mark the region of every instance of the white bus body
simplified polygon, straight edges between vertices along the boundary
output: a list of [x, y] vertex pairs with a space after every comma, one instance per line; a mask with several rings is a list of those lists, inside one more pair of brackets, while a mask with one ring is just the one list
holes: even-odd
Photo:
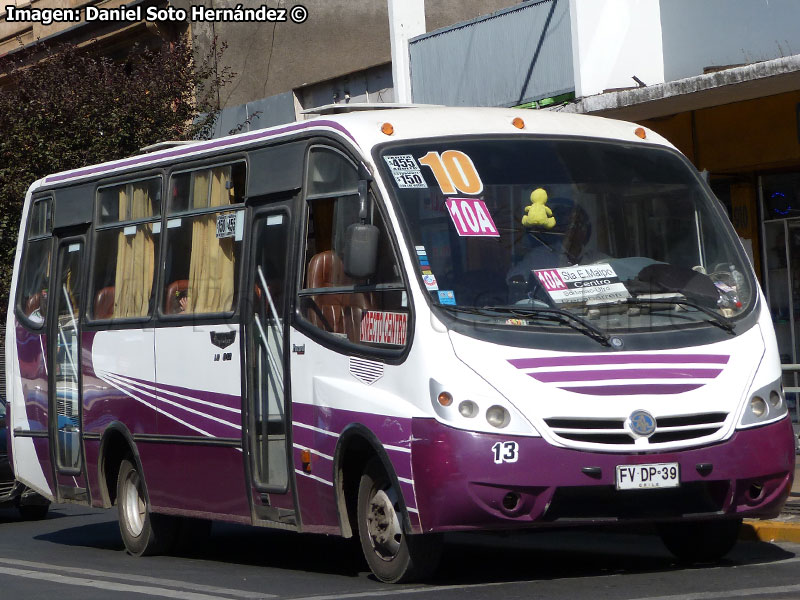
[[688, 161], [660, 136], [633, 124], [592, 117], [507, 109], [406, 108], [342, 114], [164, 150], [45, 177], [31, 186], [25, 202], [6, 327], [7, 392], [14, 467], [20, 481], [50, 499], [119, 508], [122, 537], [132, 555], [166, 550], [189, 519], [217, 519], [303, 531], [359, 536], [371, 569], [385, 582], [424, 577], [435, 566], [443, 531], [512, 529], [579, 523], [643, 521], [657, 523], [668, 548], [688, 561], [719, 558], [734, 544], [741, 518], [777, 516], [793, 482], [794, 447], [772, 322], [750, 265], [721, 207]]

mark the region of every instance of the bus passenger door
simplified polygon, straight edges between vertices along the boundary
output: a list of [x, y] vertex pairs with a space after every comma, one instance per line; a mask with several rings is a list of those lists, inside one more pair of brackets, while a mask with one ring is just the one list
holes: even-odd
[[87, 501], [82, 442], [82, 402], [80, 306], [83, 286], [82, 277], [82, 266], [84, 250], [83, 240], [79, 238], [61, 240], [58, 248], [55, 287], [52, 291], [54, 302], [48, 345], [53, 367], [50, 371], [49, 398], [49, 426], [56, 481], [55, 497], [60, 501], [69, 499]]
[[247, 329], [247, 362], [248, 384], [247, 412], [248, 418], [246, 439], [253, 497], [254, 519], [294, 523], [295, 511], [289, 466], [291, 460], [287, 410], [288, 402], [285, 336], [286, 297], [290, 230], [290, 214], [288, 205], [273, 206], [256, 213], [253, 223], [250, 269], [250, 299], [246, 317]]

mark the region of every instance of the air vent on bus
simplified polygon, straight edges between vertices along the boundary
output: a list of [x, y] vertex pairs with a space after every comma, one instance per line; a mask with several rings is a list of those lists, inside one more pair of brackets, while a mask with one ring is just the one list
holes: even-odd
[[15, 482], [13, 479], [12, 481], [0, 482], [0, 498], [3, 498], [11, 493], [15, 486]]
[[[565, 440], [597, 444], [620, 445], [633, 444], [635, 439], [625, 426], [625, 419], [593, 419], [564, 417], [546, 418], [545, 423], [549, 426], [554, 434]], [[701, 414], [656, 418], [656, 431], [647, 439], [650, 444], [690, 440], [712, 435], [720, 430], [727, 416], [727, 413], [705, 413]]]

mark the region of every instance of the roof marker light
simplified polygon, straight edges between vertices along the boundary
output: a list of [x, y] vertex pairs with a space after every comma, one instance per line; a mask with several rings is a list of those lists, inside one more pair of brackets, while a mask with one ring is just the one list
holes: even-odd
[[644, 128], [640, 127], [638, 127], [639, 128], [636, 128], [634, 134], [638, 137], [642, 139], [646, 139], [646, 132]]
[[519, 117], [515, 117], [512, 121], [512, 125], [518, 129], [524, 129], [525, 127], [525, 123], [523, 119]]
[[382, 124], [381, 129], [382, 133], [383, 133], [388, 136], [393, 135], [394, 131], [394, 128], [392, 124], [388, 122], [386, 122]]

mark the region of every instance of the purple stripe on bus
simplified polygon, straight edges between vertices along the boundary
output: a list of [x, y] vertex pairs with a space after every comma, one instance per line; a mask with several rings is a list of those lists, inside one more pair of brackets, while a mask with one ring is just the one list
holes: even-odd
[[338, 437], [326, 436], [305, 428], [294, 425], [293, 430], [293, 443], [306, 448], [310, 448], [331, 456], [333, 456], [338, 441]]
[[603, 396], [620, 395], [654, 395], [677, 394], [682, 393], [703, 387], [704, 384], [640, 384], [626, 385], [621, 385], [596, 386], [574, 387], [560, 387], [566, 391], [582, 394]]
[[[349, 426], [360, 425], [370, 430], [386, 448], [386, 452], [393, 465], [397, 478], [413, 479], [409, 452], [404, 452], [393, 448], [409, 448], [409, 441], [411, 437], [411, 419], [382, 415], [378, 415], [306, 404], [296, 403], [293, 407], [293, 440], [295, 444], [304, 446], [334, 457], [339, 438], [322, 432], [327, 431], [338, 434]], [[322, 431], [315, 431], [300, 424], [306, 424]]]
[[685, 369], [676, 368], [672, 369], [607, 369], [600, 371], [567, 371], [533, 372], [528, 374], [539, 381], [546, 382], [592, 381], [618, 379], [670, 379], [693, 378], [715, 378], [721, 373], [722, 369]]
[[[111, 384], [120, 388], [127, 394], [138, 400], [140, 404], [154, 411], [159, 411], [159, 433], [165, 434], [190, 435], [203, 435], [207, 437], [241, 437], [241, 415], [213, 407], [185, 400], [183, 404], [171, 399], [175, 404], [171, 404], [151, 395], [156, 395], [156, 391], [142, 386], [152, 384], [148, 383], [137, 386], [132, 378], [122, 378], [118, 376], [113, 379], [109, 378]], [[185, 410], [186, 406], [192, 410]]]
[[42, 335], [31, 334], [15, 320], [15, 333], [20, 376], [25, 406], [25, 411], [29, 429], [35, 431], [46, 431], [48, 427], [48, 413], [49, 409], [48, 392], [49, 379], [43, 349], [46, 348], [47, 340], [46, 336]]
[[[372, 414], [299, 403], [294, 403], [293, 408], [293, 421], [311, 426], [328, 432], [340, 433], [348, 426], [358, 424], [362, 425], [377, 435], [382, 444], [397, 446], [408, 448], [411, 435], [411, 419], [402, 417]], [[326, 435], [320, 432], [320, 436]]]
[[[160, 388], [156, 391], [118, 376], [114, 382], [124, 389], [140, 397], [146, 402], [157, 403], [160, 408], [179, 416], [184, 420], [188, 420], [191, 416], [210, 419], [217, 419], [233, 425], [237, 427], [241, 427], [241, 411], [233, 412], [221, 406], [212, 406], [193, 401], [195, 396], [189, 399], [167, 394]], [[148, 395], [152, 394], [157, 397]]]
[[99, 174], [108, 171], [132, 167], [150, 162], [156, 162], [166, 159], [178, 157], [200, 151], [205, 151], [217, 149], [292, 132], [315, 127], [328, 127], [340, 131], [354, 142], [356, 141], [353, 135], [339, 123], [326, 120], [313, 120], [306, 122], [269, 130], [265, 130], [243, 135], [230, 139], [226, 139], [210, 142], [186, 145], [159, 155], [146, 154], [124, 159], [113, 164], [103, 164], [50, 176], [45, 179], [45, 183], [53, 183], [69, 179]]
[[403, 497], [405, 503], [407, 508], [416, 509], [416, 500], [414, 492], [414, 488], [413, 483], [408, 483], [401, 480], [399, 483]]
[[592, 365], [617, 364], [671, 364], [692, 363], [727, 364], [729, 360], [729, 355], [697, 354], [661, 354], [657, 355], [637, 354], [609, 354], [599, 355], [562, 356], [533, 358], [511, 359], [507, 362], [519, 369], [546, 367]]
[[228, 407], [241, 410], [241, 396], [190, 388], [164, 384], [163, 382], [155, 383], [156, 382], [116, 374], [117, 377], [147, 386], [158, 387], [159, 393], [179, 394]]

